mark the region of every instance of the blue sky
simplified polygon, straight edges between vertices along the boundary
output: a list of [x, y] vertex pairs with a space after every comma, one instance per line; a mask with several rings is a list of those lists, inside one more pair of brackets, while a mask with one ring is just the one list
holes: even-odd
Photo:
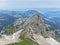
[[60, 8], [60, 0], [0, 0], [0, 9], [26, 9], [29, 8], [27, 9], [36, 8]]

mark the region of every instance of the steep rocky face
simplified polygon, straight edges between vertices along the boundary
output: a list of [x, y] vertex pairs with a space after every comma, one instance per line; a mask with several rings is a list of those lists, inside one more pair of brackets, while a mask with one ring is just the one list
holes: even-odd
[[14, 22], [14, 26], [18, 25], [21, 26], [22, 26], [22, 25], [26, 20], [26, 18], [19, 18], [19, 20], [18, 18], [16, 22]]
[[39, 34], [40, 36], [40, 34], [44, 36], [45, 38], [47, 35], [47, 33], [42, 19], [40, 15], [39, 17], [39, 13], [35, 13], [32, 17], [27, 20], [26, 21], [24, 24], [25, 30], [26, 31], [24, 31], [27, 36], [29, 37], [33, 35], [34, 34]]
[[47, 31], [47, 35], [50, 37], [55, 38], [55, 32], [53, 31]]

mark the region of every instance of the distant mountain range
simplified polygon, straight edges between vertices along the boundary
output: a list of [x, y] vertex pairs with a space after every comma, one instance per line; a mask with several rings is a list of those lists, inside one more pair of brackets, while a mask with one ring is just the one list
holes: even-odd
[[42, 15], [41, 16], [43, 19], [46, 25], [47, 24], [51, 26], [49, 28], [53, 30], [60, 29], [60, 20], [59, 22], [60, 18], [60, 11], [55, 11], [49, 10], [51, 11], [46, 11], [43, 13], [40, 12], [40, 10], [35, 11], [37, 10], [33, 10], [21, 11], [10, 11], [4, 10], [0, 10], [0, 30], [2, 30], [2, 28], [8, 25], [13, 23], [13, 22], [17, 20], [15, 19], [22, 18], [28, 18], [32, 16], [34, 16], [32, 15], [36, 12], [38, 12]]

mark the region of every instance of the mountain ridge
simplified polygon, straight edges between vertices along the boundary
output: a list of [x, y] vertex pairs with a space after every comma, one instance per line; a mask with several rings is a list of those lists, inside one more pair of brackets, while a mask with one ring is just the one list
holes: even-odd
[[[13, 23], [13, 25], [10, 25], [10, 26], [6, 27], [6, 31], [4, 27], [5, 32], [4, 31], [2, 35], [3, 35], [3, 37], [8, 37], [7, 40], [10, 39], [10, 36], [7, 35], [7, 36], [4, 36], [5, 34], [9, 34], [10, 35], [14, 34], [16, 32], [18, 33], [21, 29], [23, 29], [20, 34], [18, 34], [19, 35], [21, 36], [19, 38], [24, 41], [25, 39], [30, 39], [33, 40], [35, 42], [39, 43], [37, 45], [40, 44], [40, 45], [48, 45], [49, 44], [49, 45], [54, 45], [54, 43], [55, 43], [55, 45], [60, 45], [59, 43], [58, 44], [56, 40], [54, 40], [54, 38], [53, 37], [55, 37], [55, 33], [53, 31], [47, 29], [41, 16], [40, 15], [39, 13], [34, 13], [34, 15], [26, 20], [23, 19], [18, 19], [17, 22]], [[20, 42], [17, 43], [17, 44], [20, 44]], [[15, 37], [15, 36], [12, 36], [12, 37]], [[51, 41], [53, 42], [52, 44]], [[16, 43], [13, 43], [16, 44]], [[18, 31], [18, 32], [17, 31]], [[17, 35], [17, 34], [16, 34]], [[6, 38], [5, 38], [6, 39]], [[54, 42], [55, 41], [55, 42]], [[36, 45], [36, 44], [35, 45]]]

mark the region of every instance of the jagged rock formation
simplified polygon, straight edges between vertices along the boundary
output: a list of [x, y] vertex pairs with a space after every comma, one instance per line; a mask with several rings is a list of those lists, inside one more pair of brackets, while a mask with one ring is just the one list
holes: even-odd
[[47, 35], [50, 37], [55, 38], [55, 31], [50, 30], [52, 31], [47, 31]]
[[14, 26], [19, 25], [19, 26], [23, 24], [26, 20], [26, 18], [19, 18], [19, 20], [18, 18], [16, 22], [14, 22]]
[[26, 21], [24, 24], [24, 26], [25, 30], [24, 28], [25, 32], [23, 31], [28, 37], [33, 36], [31, 35], [35, 34], [44, 35], [42, 36], [47, 37], [47, 33], [46, 28], [40, 15], [38, 14], [40, 13], [35, 13], [32, 17], [27, 20]]

